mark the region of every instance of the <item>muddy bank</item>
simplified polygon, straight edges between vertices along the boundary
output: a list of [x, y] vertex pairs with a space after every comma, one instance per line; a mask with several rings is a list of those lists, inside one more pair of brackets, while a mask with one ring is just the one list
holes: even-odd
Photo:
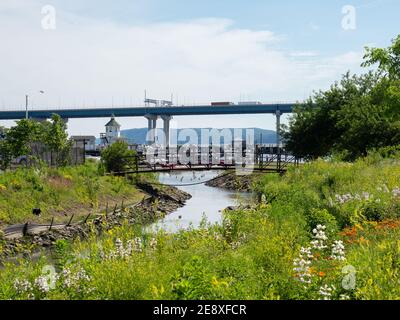
[[136, 186], [146, 194], [141, 201], [129, 206], [125, 206], [115, 207], [106, 211], [91, 215], [88, 214], [84, 219], [78, 222], [71, 222], [67, 224], [44, 225], [32, 224], [25, 224], [10, 226], [0, 231], [0, 246], [3, 250], [0, 254], [3, 257], [8, 257], [20, 254], [29, 254], [34, 250], [40, 248], [51, 248], [57, 240], [63, 239], [68, 240], [73, 240], [78, 238], [85, 239], [93, 232], [100, 234], [104, 231], [127, 222], [130, 224], [150, 224], [184, 206], [186, 201], [191, 198], [191, 195], [174, 187], [164, 186], [155, 186], [145, 183], [141, 183]]
[[207, 182], [206, 185], [212, 187], [220, 188], [233, 191], [247, 192], [251, 192], [253, 183], [261, 176], [259, 174], [243, 175], [236, 175], [234, 171], [233, 172], [225, 173]]

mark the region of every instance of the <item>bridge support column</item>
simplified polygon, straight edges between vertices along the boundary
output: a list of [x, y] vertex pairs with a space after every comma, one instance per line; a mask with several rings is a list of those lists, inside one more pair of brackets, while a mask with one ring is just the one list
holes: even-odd
[[172, 116], [163, 115], [161, 117], [163, 121], [163, 128], [165, 141], [163, 141], [164, 144], [166, 148], [168, 148], [170, 144], [170, 122], [172, 118]]
[[148, 126], [147, 141], [149, 145], [153, 144], [155, 143], [156, 135], [156, 131], [158, 115], [146, 115], [145, 117], [147, 118], [148, 122]]

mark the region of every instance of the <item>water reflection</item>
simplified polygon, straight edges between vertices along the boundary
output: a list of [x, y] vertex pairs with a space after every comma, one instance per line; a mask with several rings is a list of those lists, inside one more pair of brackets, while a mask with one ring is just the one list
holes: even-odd
[[[153, 225], [151, 229], [163, 229], [170, 232], [174, 232], [182, 228], [194, 227], [198, 227], [204, 217], [206, 217], [208, 222], [213, 223], [219, 223], [222, 219], [221, 211], [229, 206], [234, 206], [247, 201], [250, 196], [246, 193], [229, 191], [217, 188], [209, 187], [203, 184], [195, 184], [197, 185], [177, 186], [180, 189], [191, 194], [192, 198], [187, 201], [185, 206], [179, 209]], [[164, 184], [177, 185], [192, 184], [212, 179], [221, 173], [217, 171], [204, 171], [202, 172], [186, 172], [164, 173], [160, 174], [159, 181]]]

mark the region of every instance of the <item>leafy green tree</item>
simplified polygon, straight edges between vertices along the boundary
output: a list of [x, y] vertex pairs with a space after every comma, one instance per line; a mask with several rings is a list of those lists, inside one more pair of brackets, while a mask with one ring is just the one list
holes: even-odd
[[12, 161], [12, 155], [9, 143], [4, 139], [0, 139], [0, 169], [4, 171], [5, 170], [9, 167]]
[[392, 41], [392, 45], [387, 48], [374, 48], [366, 47], [366, 52], [364, 56], [364, 62], [361, 66], [367, 67], [378, 64], [378, 69], [383, 75], [392, 79], [400, 80], [400, 34]]
[[135, 166], [136, 162], [136, 155], [135, 151], [129, 150], [128, 145], [124, 140], [119, 140], [114, 143], [102, 151], [101, 156], [102, 162], [107, 172], [121, 172], [127, 169], [127, 168], [131, 168]]
[[11, 155], [15, 158], [26, 155], [30, 155], [32, 150], [32, 143], [39, 141], [41, 137], [42, 133], [42, 129], [41, 124], [35, 121], [28, 119], [24, 119], [17, 122], [17, 125], [9, 129], [6, 134], [6, 139], [10, 149]]
[[[46, 121], [46, 122], [42, 124], [42, 132], [43, 136], [41, 141], [47, 146], [51, 153], [51, 163], [52, 165], [55, 159], [55, 165], [64, 165], [67, 161], [67, 156], [69, 153], [71, 147], [71, 143], [68, 139], [67, 126], [63, 119], [57, 114], [53, 114], [50, 122]], [[56, 156], [54, 160], [54, 155]]]
[[329, 90], [315, 93], [307, 102], [296, 107], [288, 126], [283, 126], [283, 136], [286, 141], [287, 149], [291, 151], [298, 156], [311, 159], [327, 156], [334, 154], [340, 154], [346, 160], [352, 160], [365, 155], [371, 150], [388, 146], [394, 146], [400, 144], [400, 41], [400, 35], [388, 49], [367, 49], [363, 66], [367, 67], [378, 63], [378, 69], [361, 76], [351, 76], [348, 72], [340, 82], [336, 82]]
[[369, 94], [371, 88], [378, 80], [378, 76], [371, 72], [362, 76], [352, 76], [348, 73], [344, 75], [341, 81], [333, 84], [329, 90], [316, 92], [305, 104], [298, 105], [295, 109], [292, 117], [289, 122], [289, 126], [283, 126], [283, 136], [285, 140], [287, 149], [300, 157], [312, 159], [329, 155], [341, 144], [341, 138], [348, 128], [337, 124], [343, 116], [341, 113], [342, 109], [350, 105], [353, 101]]

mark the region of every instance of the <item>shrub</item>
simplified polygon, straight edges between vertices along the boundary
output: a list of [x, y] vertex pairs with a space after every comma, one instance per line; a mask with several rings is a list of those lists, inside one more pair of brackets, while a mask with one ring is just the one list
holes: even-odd
[[120, 140], [107, 147], [101, 154], [103, 164], [107, 172], [121, 172], [130, 167], [134, 167], [136, 163], [136, 159], [135, 157], [136, 153], [128, 148], [128, 144], [124, 141]]

